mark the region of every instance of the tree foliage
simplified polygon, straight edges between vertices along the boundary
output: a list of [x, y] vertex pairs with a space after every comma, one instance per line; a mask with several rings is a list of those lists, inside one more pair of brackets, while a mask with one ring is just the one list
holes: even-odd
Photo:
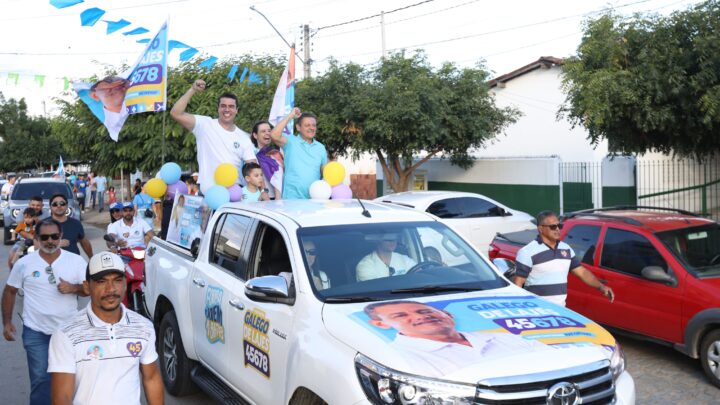
[[12, 99], [6, 100], [0, 92], [0, 139], [0, 171], [13, 171], [27, 169], [41, 169], [57, 162], [61, 152], [60, 144], [51, 134], [49, 121], [43, 117], [33, 117], [28, 115], [27, 106], [23, 98], [19, 100]]
[[[184, 63], [168, 72], [168, 112], [137, 114], [129, 116], [121, 132], [117, 143], [111, 140], [104, 126], [78, 97], [71, 101], [58, 100], [61, 113], [52, 123], [53, 131], [67, 148], [73, 158], [93, 162], [94, 170], [109, 174], [119, 174], [120, 170], [131, 171], [137, 169], [151, 173], [157, 171], [164, 162], [172, 161], [189, 168], [197, 169], [195, 137], [168, 116], [172, 104], [184, 94], [195, 79], [202, 78], [207, 82], [207, 90], [194, 96], [187, 108], [188, 113], [217, 116], [217, 97], [224, 92], [232, 92], [238, 96], [239, 111], [236, 123], [241, 128], [249, 130], [256, 121], [267, 119], [277, 82], [286, 63], [282, 58], [245, 56], [220, 61], [209, 71], [198, 66], [199, 61]], [[237, 78], [231, 83], [226, 75], [233, 64], [248, 68], [264, 80], [269, 77], [269, 83], [249, 84], [247, 78], [240, 84]]]
[[612, 151], [643, 153], [650, 150], [687, 156], [701, 157], [716, 153], [720, 150], [720, 22], [720, 4], [716, 1], [707, 1], [684, 11], [676, 12], [666, 17], [650, 15], [624, 18], [609, 14], [587, 22], [582, 41], [575, 56], [566, 60], [564, 67], [564, 88], [567, 98], [559, 114], [568, 118], [573, 124], [584, 126], [588, 131], [590, 140], [595, 143], [606, 138]]
[[366, 69], [358, 65], [332, 63], [328, 72], [316, 79], [304, 83], [298, 90], [298, 106], [304, 109], [311, 109], [319, 115], [318, 136], [331, 152], [345, 154], [351, 151], [356, 156], [364, 152], [373, 153], [379, 160], [386, 180], [395, 191], [407, 190], [409, 180], [416, 169], [433, 157], [442, 156], [463, 167], [469, 167], [473, 161], [467, 150], [479, 147], [498, 134], [518, 117], [519, 113], [511, 108], [497, 108], [487, 86], [488, 72], [481, 68], [460, 69], [449, 63], [434, 70], [422, 52], [410, 56], [400, 53], [389, 56], [374, 67]]

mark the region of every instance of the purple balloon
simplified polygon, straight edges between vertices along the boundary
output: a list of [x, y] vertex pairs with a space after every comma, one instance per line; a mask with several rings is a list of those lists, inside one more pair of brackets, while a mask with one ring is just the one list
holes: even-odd
[[242, 200], [242, 189], [239, 185], [235, 184], [229, 187], [228, 186], [228, 190], [230, 195], [230, 201], [233, 202], [237, 202]]
[[186, 184], [182, 181], [177, 182], [167, 186], [166, 195], [167, 197], [174, 198], [177, 193], [183, 194], [187, 194], [188, 193], [188, 189]]
[[352, 199], [352, 191], [349, 186], [343, 183], [340, 183], [332, 188], [331, 199]]

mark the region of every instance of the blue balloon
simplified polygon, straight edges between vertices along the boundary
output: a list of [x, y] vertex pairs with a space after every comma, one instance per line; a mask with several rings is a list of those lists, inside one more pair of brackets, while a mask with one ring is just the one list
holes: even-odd
[[227, 188], [219, 185], [214, 185], [208, 189], [204, 195], [205, 201], [209, 208], [215, 210], [224, 204], [230, 202], [230, 194]]
[[181, 175], [181, 169], [179, 165], [173, 162], [168, 162], [163, 165], [160, 170], [160, 178], [168, 185], [177, 183], [180, 179]]

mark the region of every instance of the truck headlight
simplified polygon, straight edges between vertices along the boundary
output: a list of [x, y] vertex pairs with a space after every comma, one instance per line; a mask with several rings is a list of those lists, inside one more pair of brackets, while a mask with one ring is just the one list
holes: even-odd
[[65, 214], [68, 218], [69, 217], [72, 215], [73, 211], [73, 209], [68, 207], [68, 208]]
[[474, 404], [476, 389], [475, 385], [456, 383], [404, 373], [386, 367], [361, 354], [357, 354], [355, 358], [355, 368], [362, 387], [369, 400], [375, 404], [444, 404], [448, 403], [456, 405], [469, 404]]
[[619, 343], [616, 342], [610, 361], [610, 369], [612, 373], [614, 383], [620, 375], [625, 371], [626, 367], [626, 362], [625, 358], [624, 353]]
[[11, 217], [13, 218], [17, 218], [20, 213], [20, 209], [13, 209], [11, 212]]

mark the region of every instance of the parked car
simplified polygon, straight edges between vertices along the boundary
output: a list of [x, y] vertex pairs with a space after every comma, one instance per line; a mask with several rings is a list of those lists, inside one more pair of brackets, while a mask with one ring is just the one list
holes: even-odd
[[[567, 214], [563, 220], [562, 238], [581, 260], [583, 265], [614, 290], [616, 299], [611, 303], [575, 277], [569, 276], [567, 306], [601, 324], [668, 345], [693, 358], [699, 358], [703, 369], [711, 383], [720, 387], [720, 224], [685, 211], [644, 207], [619, 207], [584, 211]], [[497, 236], [491, 245], [490, 257], [514, 260], [517, 251], [536, 236], [536, 232], [517, 232]]]
[[375, 201], [400, 205], [432, 214], [440, 218], [442, 222], [450, 226], [470, 240], [482, 253], [487, 254], [490, 243], [497, 232], [501, 233], [534, 228], [533, 217], [527, 213], [515, 210], [483, 195], [474, 193], [450, 191], [411, 191], [391, 194], [376, 198]]
[[43, 198], [44, 203], [43, 212], [43, 216], [49, 215], [49, 199], [55, 194], [62, 193], [68, 198], [68, 210], [66, 215], [70, 216], [79, 220], [81, 214], [79, 206], [70, 186], [61, 179], [39, 178], [21, 178], [15, 184], [11, 195], [5, 200], [3, 200], [3, 208], [4, 244], [10, 244], [11, 232], [23, 218], [23, 211], [28, 205], [30, 199], [34, 196], [39, 196]]
[[[584, 317], [536, 297], [508, 282], [483, 255], [435, 216], [402, 207], [371, 202], [347, 201], [287, 200], [251, 204], [233, 203], [220, 207], [210, 219], [202, 240], [191, 244], [190, 250], [154, 237], [147, 247], [145, 299], [158, 331], [159, 365], [165, 386], [172, 395], [188, 394], [196, 383], [220, 403], [289, 404], [535, 404], [634, 404], [634, 382], [624, 367], [623, 353], [612, 335]], [[376, 278], [360, 281], [358, 264], [387, 242], [416, 265], [394, 271], [381, 265]], [[193, 223], [178, 232], [192, 234]], [[452, 256], [456, 265], [446, 265]]]

